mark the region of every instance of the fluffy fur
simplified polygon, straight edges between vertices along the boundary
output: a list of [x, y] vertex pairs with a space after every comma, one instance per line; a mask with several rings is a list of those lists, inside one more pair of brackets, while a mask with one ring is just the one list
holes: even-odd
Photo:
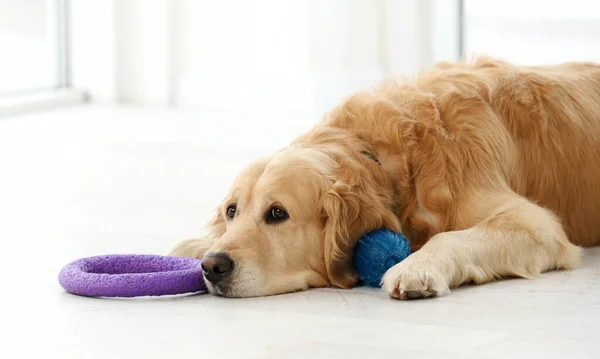
[[[364, 232], [384, 227], [407, 234], [415, 253], [385, 273], [382, 287], [392, 297], [402, 299], [440, 295], [464, 283], [482, 283], [513, 276], [532, 278], [547, 270], [577, 268], [582, 247], [600, 243], [599, 205], [600, 201], [600, 65], [589, 63], [568, 63], [555, 66], [521, 67], [485, 57], [473, 62], [443, 63], [409, 83], [390, 81], [372, 91], [356, 93], [326, 115], [320, 124], [271, 157], [257, 161], [240, 174], [209, 226], [209, 236], [179, 243], [170, 254], [201, 258], [207, 252], [224, 252], [235, 260], [235, 269], [227, 279], [209, 288], [215, 294], [234, 297], [269, 295], [325, 286], [352, 287], [357, 281], [351, 263], [353, 246]], [[282, 223], [268, 223], [263, 219], [273, 205], [285, 209], [290, 217]], [[225, 217], [227, 206], [237, 204], [237, 216], [230, 220]]]

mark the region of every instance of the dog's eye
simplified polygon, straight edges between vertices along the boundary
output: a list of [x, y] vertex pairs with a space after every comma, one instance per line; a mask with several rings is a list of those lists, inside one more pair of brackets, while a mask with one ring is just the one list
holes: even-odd
[[277, 207], [272, 207], [267, 214], [267, 218], [266, 219], [267, 223], [274, 223], [281, 222], [285, 220], [289, 217], [287, 212], [286, 211], [282, 209]]
[[233, 219], [235, 217], [236, 211], [236, 206], [232, 205], [227, 208], [226, 214], [229, 219]]

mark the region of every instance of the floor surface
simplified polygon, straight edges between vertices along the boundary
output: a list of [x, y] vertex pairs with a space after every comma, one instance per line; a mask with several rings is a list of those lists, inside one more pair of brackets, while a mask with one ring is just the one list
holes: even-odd
[[202, 233], [204, 224], [225, 193], [237, 171], [254, 158], [280, 148], [314, 123], [315, 119], [268, 116], [205, 115], [133, 108], [102, 108], [85, 106], [0, 120], [0, 238], [2, 245], [0, 304], [0, 358], [239, 358], [342, 358], [346, 359], [389, 358], [600, 358], [600, 248], [586, 250], [581, 270], [548, 273], [538, 280], [512, 280], [454, 290], [450, 295], [436, 299], [404, 302], [394, 301], [377, 289], [358, 288], [353, 290], [323, 289], [278, 296], [250, 299], [229, 299], [203, 295], [149, 299], [100, 299], [80, 297], [65, 293], [56, 281], [59, 270], [69, 261], [85, 256], [112, 253], [166, 253], [176, 241]]

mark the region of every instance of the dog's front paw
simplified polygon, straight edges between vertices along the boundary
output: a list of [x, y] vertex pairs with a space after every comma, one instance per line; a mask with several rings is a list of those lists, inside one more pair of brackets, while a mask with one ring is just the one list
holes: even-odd
[[392, 297], [398, 299], [413, 299], [444, 295], [450, 292], [448, 282], [440, 270], [433, 264], [428, 261], [420, 261], [417, 254], [412, 255], [388, 270], [383, 277], [382, 282], [382, 288]]

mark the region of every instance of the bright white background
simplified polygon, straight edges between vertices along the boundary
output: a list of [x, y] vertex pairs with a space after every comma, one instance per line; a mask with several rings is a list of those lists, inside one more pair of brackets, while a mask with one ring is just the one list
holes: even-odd
[[51, 25], [48, 18], [50, 11], [47, 0], [0, 0], [0, 96], [10, 93], [14, 93], [39, 88], [51, 88], [56, 81], [54, 53], [54, 43], [49, 35], [49, 29]]
[[[351, 91], [372, 84], [391, 73], [411, 75], [440, 58], [458, 58], [458, 1], [420, 0], [328, 0], [258, 0], [254, 1], [154, 0], [102, 1], [73, 0], [73, 81], [76, 86], [87, 90], [99, 101], [117, 100], [122, 102], [155, 105], [170, 105], [188, 109], [250, 112], [260, 113], [319, 112], [331, 106]], [[435, 46], [440, 30], [445, 39], [442, 46]]]
[[592, 0], [480, 0], [465, 0], [465, 49], [467, 53], [484, 53], [521, 64], [553, 64], [568, 61], [593, 61], [600, 62], [600, 2]]
[[[236, 300], [207, 296], [130, 300], [110, 300], [79, 297], [65, 293], [56, 280], [60, 269], [72, 259], [108, 253], [166, 253], [179, 240], [202, 234], [205, 225], [240, 169], [252, 160], [280, 149], [305, 130], [344, 95], [394, 74], [410, 76], [438, 61], [459, 58], [459, 0], [71, 0], [69, 64], [71, 69], [71, 87], [63, 91], [87, 91], [92, 103], [0, 118], [0, 242], [2, 246], [0, 301], [0, 358], [112, 359], [217, 358], [253, 359], [298, 358], [437, 358], [460, 359], [501, 358], [598, 358], [600, 277], [598, 268], [600, 248], [586, 251], [581, 271], [548, 273], [538, 280], [512, 280], [454, 290], [449, 297], [398, 304], [377, 288], [313, 290], [281, 296]], [[596, 3], [569, 1], [512, 1], [468, 0], [466, 11], [465, 51], [487, 52], [513, 61], [550, 63], [568, 59], [597, 59]], [[0, 0], [0, 91], [22, 92], [20, 111], [34, 108], [24, 95], [60, 84], [50, 4], [64, 0]], [[4, 109], [0, 94], [0, 117]]]
[[[69, 0], [69, 37], [68, 60], [71, 87], [87, 93], [94, 102], [102, 104], [125, 104], [188, 110], [265, 114], [321, 114], [350, 92], [374, 84], [385, 76], [412, 76], [440, 60], [457, 60], [462, 52], [468, 55], [487, 54], [522, 64], [551, 63], [574, 60], [600, 61], [600, 4], [592, 0], [505, 0], [284, 0], [217, 0]], [[58, 83], [55, 0], [0, 0], [0, 95], [55, 88]]]

